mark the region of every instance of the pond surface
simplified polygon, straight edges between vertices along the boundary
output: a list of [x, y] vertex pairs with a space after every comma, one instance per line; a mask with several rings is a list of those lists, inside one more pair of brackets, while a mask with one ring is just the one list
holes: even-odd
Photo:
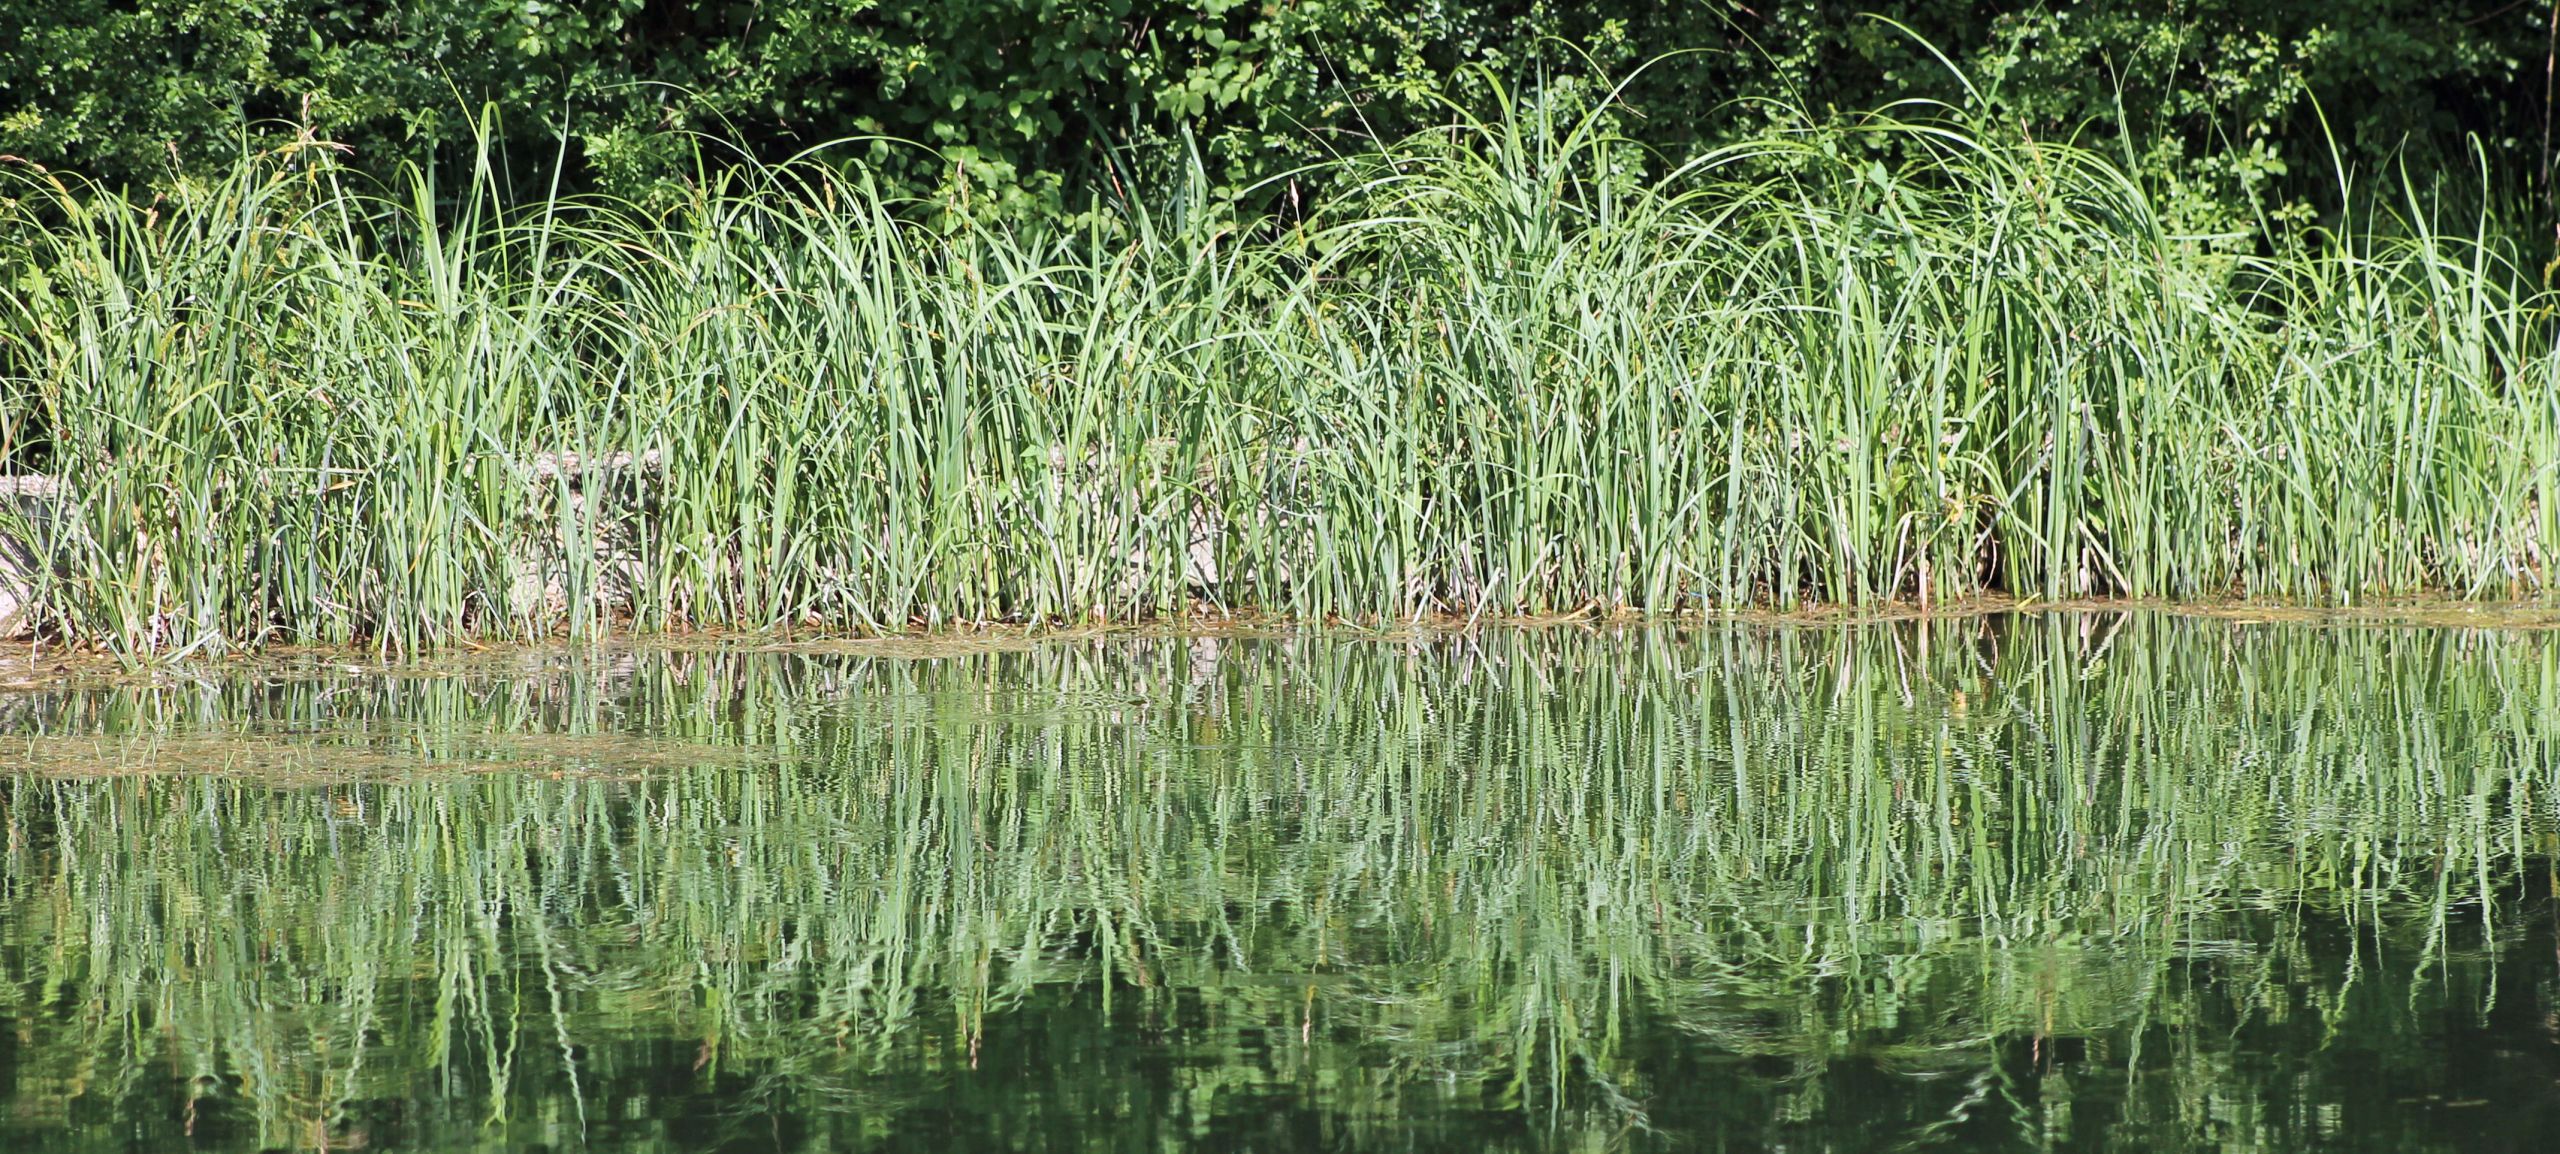
[[2549, 1151], [2560, 1132], [2560, 660], [2551, 634], [2255, 625], [2159, 616], [2051, 615], [1825, 629], [1746, 626], [1496, 632], [1469, 638], [1118, 638], [959, 654], [566, 652], [391, 674], [315, 662], [199, 679], [0, 696], [0, 1151], [1636, 1150]]

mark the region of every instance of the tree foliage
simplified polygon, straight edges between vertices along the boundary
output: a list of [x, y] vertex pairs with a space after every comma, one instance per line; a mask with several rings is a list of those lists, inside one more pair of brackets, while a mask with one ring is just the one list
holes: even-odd
[[2551, 6], [2542, 0], [2105, 0], [2030, 6], [1953, 0], [1599, 0], [702, 0], [6, 0], [18, 36], [0, 39], [0, 151], [142, 189], [231, 165], [240, 149], [312, 131], [352, 146], [359, 163], [382, 170], [476, 145], [475, 109], [505, 110], [494, 136], [517, 172], [550, 175], [558, 155], [572, 184], [637, 195], [680, 186], [695, 174], [700, 136], [732, 141], [770, 159], [850, 136], [875, 140], [851, 149], [894, 189], [984, 211], [1046, 212], [1112, 186], [1116, 168], [1196, 154], [1213, 186], [1234, 193], [1361, 139], [1404, 134], [1496, 89], [1627, 76], [1631, 134], [1674, 156], [1762, 126], [1763, 107], [1865, 107], [1896, 98], [1965, 99], [1968, 85], [2032, 132], [2118, 140], [2151, 171], [2180, 177], [2226, 205], [2325, 169], [2331, 137], [2362, 158], [2405, 147], [2457, 150], [2470, 135], [2532, 171], [2547, 140], [2544, 93]]

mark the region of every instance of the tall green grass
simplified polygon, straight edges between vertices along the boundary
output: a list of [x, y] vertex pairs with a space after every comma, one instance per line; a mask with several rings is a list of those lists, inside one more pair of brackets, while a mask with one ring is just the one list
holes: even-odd
[[[1353, 1145], [1400, 1144], [1455, 1115], [1524, 1117], [1550, 1148], [1607, 1148], [1656, 1125], [1665, 1149], [1704, 1139], [1859, 1150], [1924, 1137], [1969, 1111], [1981, 1145], [2299, 1150], [2383, 1068], [2398, 1099], [2443, 1091], [2462, 1022], [2541, 1035], [2560, 774], [2560, 664], [2541, 635], [2246, 628], [2196, 620], [2053, 617], [1832, 631], [1508, 632], [1417, 645], [1322, 638], [1081, 643], [928, 661], [706, 654], [387, 678], [319, 670], [10, 699], [0, 789], [0, 1020], [18, 1041], [0, 1129], [41, 1150], [120, 1149], [202, 1114], [212, 1148], [342, 1145], [364, 1127], [400, 1148], [703, 1148], [674, 1127], [698, 1109], [727, 1113], [742, 1145], [780, 1131], [851, 1149], [979, 1113], [1024, 1133], [1094, 1134], [1092, 1148], [1155, 1149], [1210, 1116], [1310, 1103]], [[2440, 1114], [2354, 1115], [2378, 1146], [2453, 1149]], [[2085, 1049], [2059, 1068], [2025, 1060], [2029, 1045]], [[277, 746], [299, 749], [299, 774], [279, 778]]]
[[133, 651], [368, 640], [388, 648], [597, 630], [1120, 620], [1211, 606], [1319, 618], [1870, 602], [1986, 593], [2349, 600], [2404, 593], [2539, 595], [2560, 521], [2560, 365], [2549, 293], [2492, 209], [2349, 183], [2331, 228], [2236, 238], [2182, 235], [2164, 219], [2160, 195], [2106, 155], [2001, 129], [1958, 110], [1907, 107], [1752, 140], [1648, 176], [1600, 114], [1568, 119], [1533, 101], [1337, 163], [1306, 220], [1234, 220], [1194, 192], [1058, 228], [923, 225], [860, 178], [817, 162], [723, 171], [670, 211], [581, 199], [509, 206], [480, 178], [379, 192], [351, 186], [319, 147], [252, 159], [230, 180], [144, 206], [53, 175], [13, 169], [0, 215], [0, 457], [70, 487], [60, 512], [26, 529], [50, 558], [32, 590], [45, 630]]

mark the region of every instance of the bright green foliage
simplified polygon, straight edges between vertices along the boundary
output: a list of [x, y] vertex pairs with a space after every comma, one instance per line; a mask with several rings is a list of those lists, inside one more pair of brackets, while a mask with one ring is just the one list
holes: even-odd
[[[825, 167], [739, 172], [663, 217], [576, 199], [515, 213], [419, 185], [395, 202], [346, 192], [325, 149], [307, 148], [150, 208], [24, 174], [0, 236], [7, 461], [59, 476], [76, 496], [33, 532], [55, 562], [39, 593], [48, 629], [137, 651], [366, 637], [388, 646], [607, 627], [865, 627], [989, 620], [1127, 620], [1207, 604], [1324, 617], [1883, 601], [1986, 593], [2349, 599], [2422, 591], [2496, 596], [2544, 590], [2560, 522], [2560, 375], [2550, 297], [2480, 209], [2386, 188], [2342, 198], [2382, 208], [2276, 249], [2176, 231], [2148, 188], [2108, 157], [1949, 112], [1772, 132], [1655, 178], [1632, 171], [1605, 121], [1530, 104], [1343, 163], [1311, 220], [1231, 226], [1197, 194], [1167, 212], [1061, 227], [927, 227]], [[631, 463], [608, 478], [545, 466], [560, 453]]]
[[15, 0], [8, 17], [28, 34], [0, 40], [0, 152], [147, 189], [229, 169], [244, 131], [272, 143], [309, 124], [375, 174], [473, 148], [472, 109], [496, 104], [514, 172], [535, 188], [566, 134], [572, 184], [634, 196], [697, 176], [686, 131], [742, 143], [769, 161], [838, 137], [878, 134], [929, 145], [935, 153], [879, 148], [865, 157], [892, 192], [930, 195], [973, 214], [1056, 211], [1127, 185], [1102, 171], [1106, 158], [1147, 173], [1196, 139], [1217, 190], [1230, 196], [1360, 140], [1392, 139], [1443, 122], [1442, 96], [1482, 111], [1492, 82], [1522, 90], [1547, 77], [1607, 78], [1674, 51], [1630, 86], [1629, 134], [1677, 158], [1754, 133], [1788, 109], [1866, 108], [1895, 97], [1957, 98], [1970, 75], [2002, 115], [2049, 139], [2086, 133], [2142, 153], [2147, 171], [2193, 182], [2198, 212], [2238, 213], [2288, 171], [2313, 193], [2328, 165], [2314, 101], [2361, 156], [2409, 145], [2458, 156], [2468, 132], [2528, 170], [2542, 141], [2549, 5], [2486, 0], [2110, 0], [2017, 7], [1920, 0], [1556, 4], [1548, 0], [1476, 0], [1423, 6], [1368, 0], [726, 0], [707, 3], [263, 0]]

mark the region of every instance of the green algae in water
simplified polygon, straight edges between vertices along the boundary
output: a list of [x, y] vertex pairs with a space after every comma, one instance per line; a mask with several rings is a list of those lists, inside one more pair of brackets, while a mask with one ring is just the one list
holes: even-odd
[[2560, 672], [2550, 634], [2080, 615], [1861, 626], [1529, 631], [1385, 640], [1338, 636], [1081, 640], [941, 657], [752, 653], [609, 654], [405, 678], [316, 667], [223, 679], [20, 694], [0, 701], [0, 1149], [50, 1154], [143, 1150], [699, 1151], [944, 1150], [2536, 1150], [2560, 1129], [2560, 981], [2554, 797], [2560, 797]]

